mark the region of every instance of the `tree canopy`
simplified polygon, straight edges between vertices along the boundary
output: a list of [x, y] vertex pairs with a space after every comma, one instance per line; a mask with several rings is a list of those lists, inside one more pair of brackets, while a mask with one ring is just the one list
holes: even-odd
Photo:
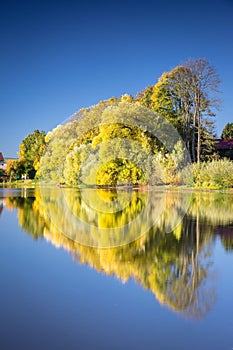
[[179, 132], [184, 140], [187, 148], [191, 154], [192, 160], [199, 162], [214, 150], [214, 134], [213, 136], [214, 124], [212, 118], [215, 115], [214, 110], [218, 107], [217, 98], [218, 87], [220, 82], [216, 70], [204, 59], [197, 60], [189, 60], [182, 65], [176, 67], [170, 71], [163, 73], [156, 84], [147, 88], [137, 95], [137, 100], [141, 103], [161, 114], [171, 122]]
[[173, 166], [174, 171], [181, 166], [185, 158], [185, 149], [177, 130], [164, 118], [154, 111], [145, 107], [138, 102], [131, 103], [131, 97], [124, 95], [120, 100], [102, 101], [98, 104], [88, 109], [82, 109], [66, 123], [57, 127], [46, 136], [46, 147], [41, 162], [40, 170], [42, 179], [64, 182], [69, 185], [77, 185], [82, 184], [91, 185], [95, 184], [100, 185], [133, 184], [162, 183], [166, 182], [165, 172], [169, 166]]
[[[220, 82], [216, 69], [205, 59], [191, 59], [162, 74], [156, 83], [139, 92], [135, 97], [125, 94], [118, 98], [114, 97], [87, 108], [82, 108], [73, 115], [69, 120], [55, 128], [46, 134], [42, 131], [36, 130], [25, 138], [20, 145], [20, 163], [23, 167], [25, 173], [32, 178], [36, 175], [41, 179], [63, 183], [74, 186], [82, 184], [93, 185], [146, 184], [179, 183], [177, 172], [190, 161], [199, 163], [211, 159], [215, 153], [215, 146], [216, 142], [214, 118], [219, 105], [218, 95]], [[232, 137], [232, 123], [228, 123], [222, 132], [222, 137]]]
[[20, 145], [19, 158], [20, 162], [22, 163], [24, 167], [24, 171], [29, 177], [30, 178], [34, 178], [37, 171], [39, 172], [40, 159], [43, 153], [45, 144], [45, 137], [46, 135], [44, 131], [35, 130], [34, 132], [26, 136], [23, 140]]
[[233, 123], [227, 123], [224, 128], [221, 135], [221, 138], [226, 139], [233, 138]]

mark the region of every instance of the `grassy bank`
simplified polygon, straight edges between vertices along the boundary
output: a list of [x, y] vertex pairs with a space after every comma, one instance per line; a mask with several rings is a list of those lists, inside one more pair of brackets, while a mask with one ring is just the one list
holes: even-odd
[[219, 160], [215, 160], [207, 162], [203, 162], [199, 164], [195, 163], [191, 164], [184, 169], [178, 174], [179, 182], [180, 184], [196, 188], [211, 189], [213, 190], [218, 189], [229, 189], [233, 188], [233, 162], [227, 159], [221, 159]]

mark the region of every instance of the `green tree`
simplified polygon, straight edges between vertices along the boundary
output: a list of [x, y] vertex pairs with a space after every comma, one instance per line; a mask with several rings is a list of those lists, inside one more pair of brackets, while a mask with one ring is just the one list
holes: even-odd
[[6, 172], [8, 176], [10, 181], [20, 179], [21, 177], [25, 172], [25, 168], [24, 163], [22, 160], [9, 160], [7, 163], [7, 165]]
[[20, 145], [19, 157], [21, 163], [22, 162], [23, 163], [25, 172], [29, 177], [30, 178], [34, 178], [37, 170], [39, 169], [39, 165], [40, 159], [43, 153], [45, 145], [45, 135], [46, 135], [44, 131], [35, 130], [34, 132], [26, 136], [23, 140]]
[[226, 139], [233, 138], [233, 123], [227, 123], [224, 128], [221, 135], [221, 138]]

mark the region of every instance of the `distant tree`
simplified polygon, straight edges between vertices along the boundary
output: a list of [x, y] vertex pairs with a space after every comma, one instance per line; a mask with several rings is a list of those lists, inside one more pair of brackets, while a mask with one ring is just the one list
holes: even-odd
[[21, 177], [25, 172], [24, 162], [21, 160], [10, 160], [7, 162], [6, 173], [8, 176], [10, 181], [20, 179]]
[[125, 94], [120, 97], [120, 101], [122, 101], [129, 102], [129, 103], [133, 102], [133, 97], [132, 96], [128, 94]]
[[221, 138], [225, 139], [232, 138], [233, 138], [233, 123], [227, 123], [224, 128], [221, 135]]
[[144, 105], [162, 115], [174, 125], [184, 139], [187, 148], [190, 152], [193, 160], [199, 162], [207, 152], [207, 147], [213, 149], [213, 122], [210, 118], [215, 116], [213, 109], [217, 107], [217, 99], [215, 94], [218, 90], [219, 80], [216, 70], [204, 59], [190, 60], [168, 72], [163, 73], [155, 85], [146, 89], [138, 94], [136, 99], [140, 104]]
[[25, 172], [29, 177], [30, 178], [34, 178], [37, 170], [38, 170], [40, 159], [43, 153], [45, 145], [45, 137], [46, 135], [44, 131], [35, 130], [34, 132], [26, 136], [20, 145], [20, 150], [18, 154], [20, 158], [19, 158], [21, 162], [22, 162], [24, 166]]
[[197, 150], [196, 155], [197, 159], [197, 163], [200, 163], [201, 158], [201, 154], [203, 127], [203, 122], [206, 118], [216, 116], [212, 109], [218, 107], [218, 100], [215, 95], [218, 91], [218, 87], [220, 82], [216, 69], [209, 64], [205, 59], [199, 59], [197, 60], [189, 60], [185, 65], [190, 71], [190, 85], [189, 87], [192, 99], [193, 109], [193, 127], [194, 133], [193, 132], [192, 150], [194, 156], [195, 136], [195, 130], [197, 134]]
[[137, 95], [135, 99], [137, 101], [142, 105], [149, 108], [152, 108], [152, 102], [151, 97], [153, 93], [153, 87], [155, 86], [148, 86], [148, 87], [141, 91], [137, 93]]

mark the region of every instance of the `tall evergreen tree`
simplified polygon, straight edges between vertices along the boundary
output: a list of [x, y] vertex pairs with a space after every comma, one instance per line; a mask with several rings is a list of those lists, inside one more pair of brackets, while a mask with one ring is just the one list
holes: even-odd
[[233, 138], [233, 123], [227, 123], [224, 128], [221, 135], [221, 138], [226, 139]]

